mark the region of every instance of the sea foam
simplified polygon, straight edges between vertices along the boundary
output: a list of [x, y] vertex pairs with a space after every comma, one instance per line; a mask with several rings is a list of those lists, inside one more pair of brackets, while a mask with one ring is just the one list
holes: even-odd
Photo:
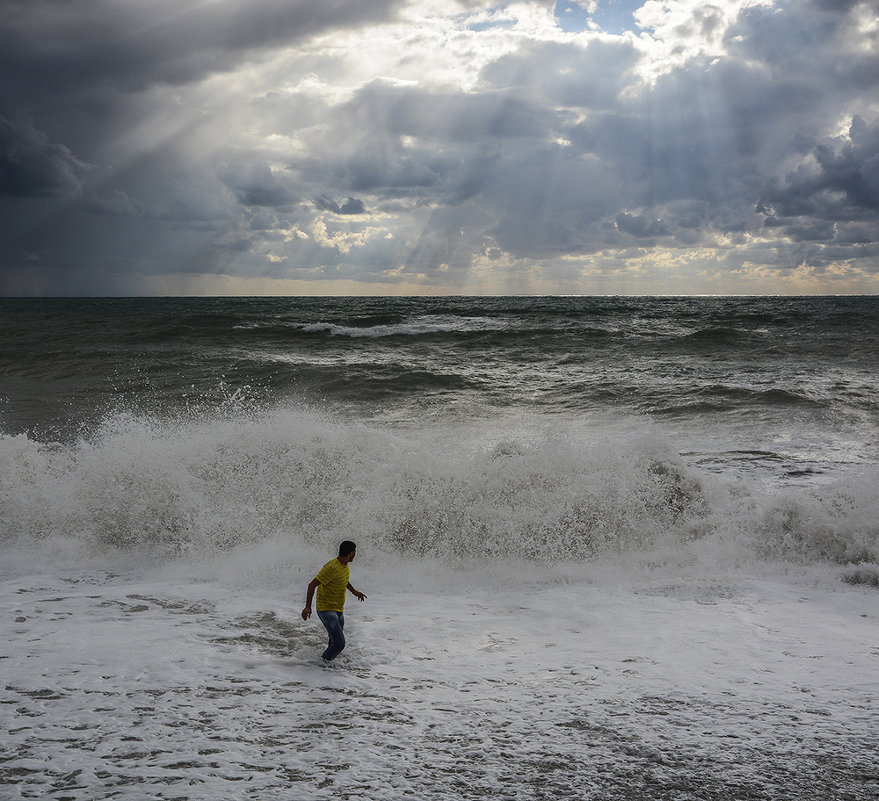
[[0, 437], [0, 496], [5, 515], [1, 540], [8, 546], [43, 549], [63, 541], [94, 557], [129, 550], [167, 560], [194, 553], [214, 554], [269, 540], [319, 547], [355, 534], [374, 550], [408, 558], [432, 557], [453, 565], [487, 559], [513, 559], [548, 565], [612, 558], [647, 564], [667, 559], [864, 565], [879, 562], [879, 509], [870, 468], [847, 480], [768, 486], [756, 477], [708, 472], [682, 458], [671, 437], [642, 422], [605, 428], [553, 421], [519, 426], [466, 425], [404, 429], [350, 421], [308, 410], [284, 408], [256, 414], [230, 413], [209, 418], [165, 420], [124, 414], [107, 418], [94, 434], [68, 444], [35, 442], [23, 435]]

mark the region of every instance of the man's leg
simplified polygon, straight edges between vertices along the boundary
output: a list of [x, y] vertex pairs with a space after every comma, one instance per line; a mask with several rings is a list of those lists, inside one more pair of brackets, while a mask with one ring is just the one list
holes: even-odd
[[317, 614], [327, 631], [329, 636], [329, 643], [327, 648], [322, 655], [323, 660], [329, 661], [336, 657], [345, 647], [345, 640], [343, 632], [344, 624], [344, 614], [333, 611], [318, 611]]

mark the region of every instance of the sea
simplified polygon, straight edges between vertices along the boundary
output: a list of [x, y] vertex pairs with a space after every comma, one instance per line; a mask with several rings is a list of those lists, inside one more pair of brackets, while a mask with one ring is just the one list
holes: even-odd
[[[0, 799], [357, 800], [867, 801], [879, 791], [879, 297], [393, 297], [0, 299]], [[368, 598], [347, 597], [345, 651], [327, 666], [319, 659], [327, 638], [317, 618], [301, 619], [307, 585], [344, 539], [358, 544], [350, 582]]]

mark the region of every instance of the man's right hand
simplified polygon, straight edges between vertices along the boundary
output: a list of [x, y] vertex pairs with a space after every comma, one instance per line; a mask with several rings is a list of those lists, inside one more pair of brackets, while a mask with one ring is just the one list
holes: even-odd
[[303, 620], [308, 620], [312, 613], [311, 607], [307, 606], [302, 610], [301, 616]]

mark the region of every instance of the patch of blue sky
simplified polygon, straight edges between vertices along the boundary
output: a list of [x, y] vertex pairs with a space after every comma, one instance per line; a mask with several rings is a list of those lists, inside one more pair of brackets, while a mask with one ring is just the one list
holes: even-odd
[[513, 28], [516, 24], [516, 19], [504, 19], [502, 20], [490, 20], [471, 24], [467, 26], [467, 29], [472, 31], [479, 32], [492, 29], [504, 29]]
[[574, 33], [589, 29], [590, 16], [585, 7], [579, 3], [568, 0], [557, 0], [554, 13], [560, 27], [564, 32]]
[[644, 0], [598, 0], [593, 11], [588, 8], [594, 4], [585, 1], [579, 2], [572, 0], [557, 0], [554, 13], [562, 30], [566, 32], [578, 32], [598, 29], [607, 33], [620, 34], [628, 30], [636, 30], [637, 26], [633, 17], [634, 12], [643, 5]]

